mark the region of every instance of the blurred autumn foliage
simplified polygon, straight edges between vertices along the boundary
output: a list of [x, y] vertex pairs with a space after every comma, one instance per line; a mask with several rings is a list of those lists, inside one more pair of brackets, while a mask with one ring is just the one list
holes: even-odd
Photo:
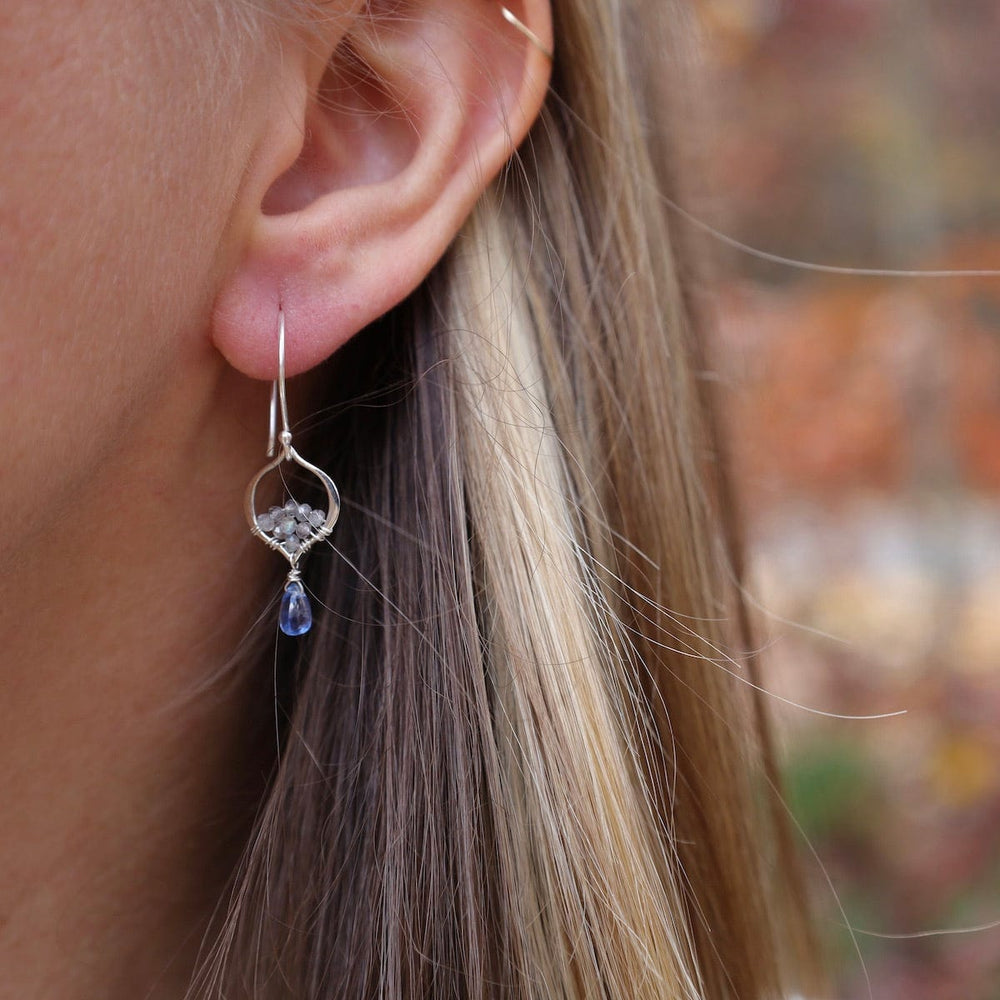
[[[953, 279], [930, 294], [900, 282], [826, 279], [776, 288], [746, 280], [726, 287], [719, 301], [723, 361], [735, 390], [730, 401], [740, 434], [737, 456], [746, 494], [756, 509], [795, 496], [822, 496], [826, 504], [846, 501], [863, 489], [886, 495], [919, 488], [972, 490], [1000, 498], [1000, 283]], [[1000, 271], [1000, 243], [971, 242], [926, 266], [943, 269], [985, 268], [990, 258]]]
[[1000, 271], [1000, 4], [992, 0], [693, 0], [712, 81], [704, 139], [711, 177], [695, 215], [740, 242], [791, 262], [733, 249], [717, 303], [717, 368], [750, 530], [754, 586], [767, 645], [765, 663], [786, 754], [789, 803], [801, 827], [839, 1000], [995, 1000], [1000, 997], [1000, 455], [1000, 278], [994, 276], [908, 277], [853, 273], [861, 270]]

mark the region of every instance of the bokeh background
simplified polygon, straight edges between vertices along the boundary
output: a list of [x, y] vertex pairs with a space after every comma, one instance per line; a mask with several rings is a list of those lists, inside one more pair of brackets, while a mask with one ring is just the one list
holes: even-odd
[[[790, 805], [801, 827], [824, 938], [832, 956], [837, 1000], [997, 1000], [1000, 996], [1000, 925], [1000, 856], [1000, 277], [880, 277], [807, 271], [730, 248], [724, 252], [728, 276], [719, 301], [718, 365], [750, 527], [754, 594], [763, 607], [768, 686], [787, 699], [841, 715], [906, 714], [867, 722], [830, 719], [774, 702], [787, 766]], [[1000, 269], [1000, 2], [988, 0], [693, 0], [711, 79], [702, 136], [710, 176], [695, 213], [738, 240], [783, 257], [851, 268], [962, 270]]]

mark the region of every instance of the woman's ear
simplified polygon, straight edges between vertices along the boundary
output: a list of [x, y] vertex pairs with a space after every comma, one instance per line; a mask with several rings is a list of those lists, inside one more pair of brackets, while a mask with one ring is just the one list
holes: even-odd
[[497, 0], [370, 0], [364, 10], [330, 14], [329, 6], [317, 4], [315, 31], [284, 34], [277, 73], [240, 194], [240, 260], [223, 282], [213, 315], [214, 344], [234, 367], [255, 378], [275, 376], [278, 307], [284, 310], [288, 332], [286, 369], [289, 375], [308, 369], [330, 355], [352, 335], [400, 301], [420, 283], [451, 242], [483, 189], [511, 156], [539, 112], [547, 87], [551, 62], [542, 49], [551, 46], [550, 0], [515, 0], [506, 8]]

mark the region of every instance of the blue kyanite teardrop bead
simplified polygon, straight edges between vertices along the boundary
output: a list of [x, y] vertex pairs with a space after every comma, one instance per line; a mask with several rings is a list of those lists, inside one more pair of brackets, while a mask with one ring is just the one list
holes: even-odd
[[282, 598], [279, 619], [279, 624], [281, 631], [290, 636], [301, 636], [310, 630], [312, 623], [312, 614], [310, 602], [301, 582], [293, 580], [287, 583]]

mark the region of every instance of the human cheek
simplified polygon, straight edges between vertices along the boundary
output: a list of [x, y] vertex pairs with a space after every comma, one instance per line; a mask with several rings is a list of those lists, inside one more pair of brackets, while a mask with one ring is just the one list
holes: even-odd
[[205, 102], [211, 44], [193, 50], [187, 42], [199, 26], [173, 23], [195, 6], [93, 1], [68, 5], [40, 0], [5, 0], [0, 27], [0, 253], [0, 466], [17, 472], [0, 477], [0, 504], [27, 494], [56, 495], [95, 471], [110, 444], [127, 436], [139, 410], [159, 392], [180, 352], [200, 334], [198, 317], [210, 304], [217, 251], [240, 168], [227, 151], [237, 147], [238, 114], [222, 92]]

